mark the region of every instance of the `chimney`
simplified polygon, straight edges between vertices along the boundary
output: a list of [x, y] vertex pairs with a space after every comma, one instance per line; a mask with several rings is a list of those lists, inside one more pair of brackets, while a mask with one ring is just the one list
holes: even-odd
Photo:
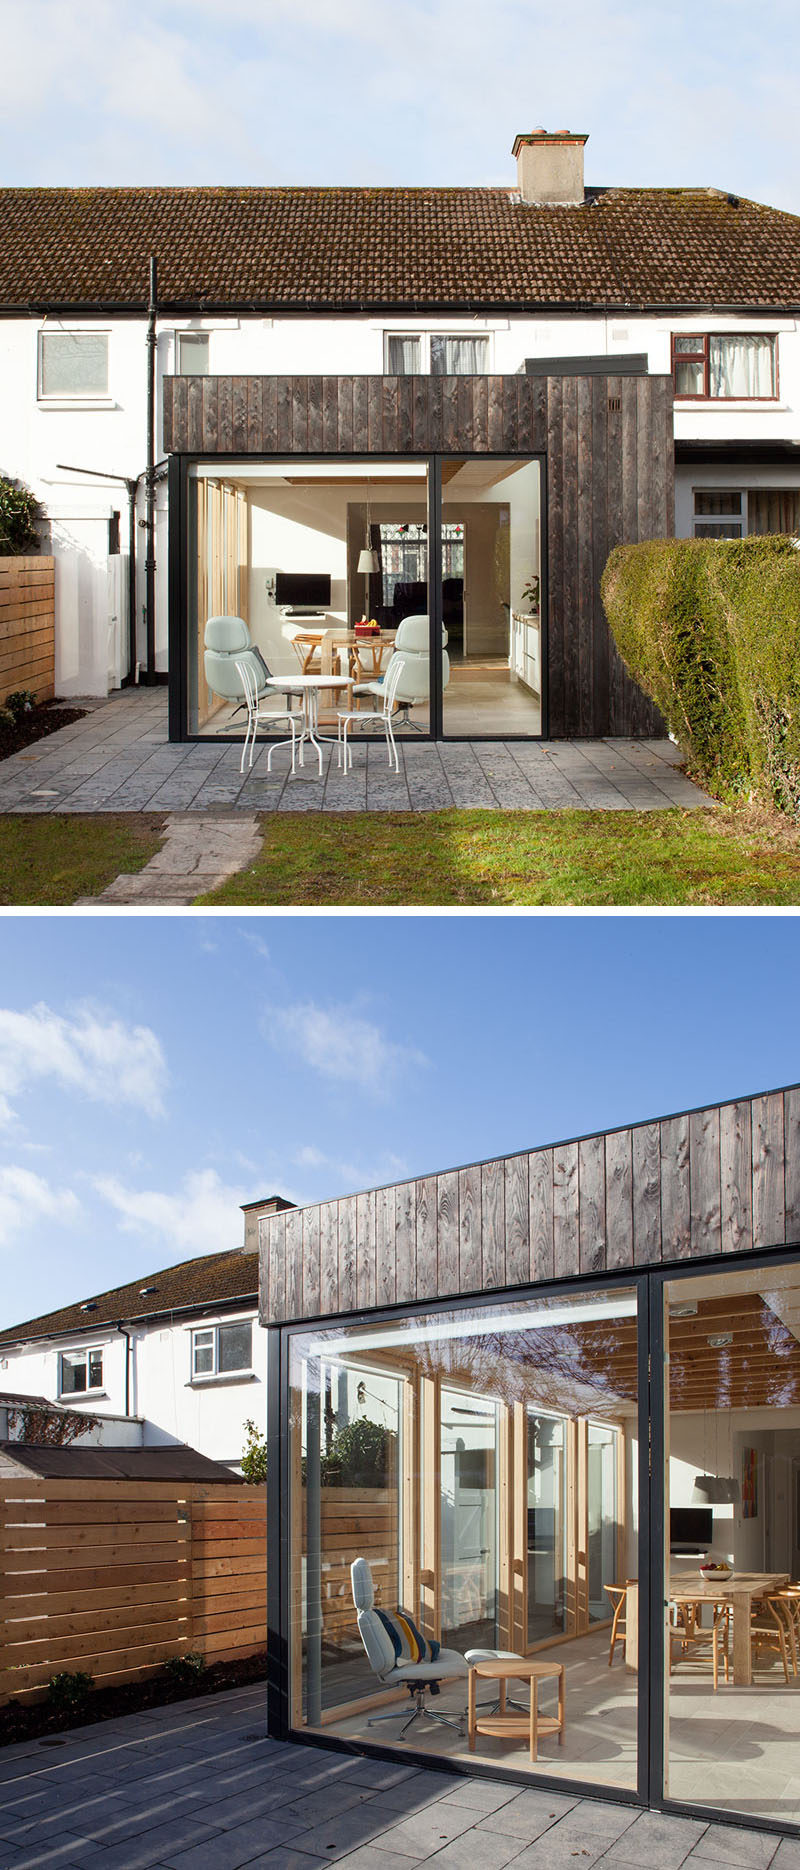
[[584, 148], [589, 136], [562, 130], [551, 134], [539, 126], [531, 134], [515, 136], [513, 152], [517, 160], [519, 193], [526, 205], [584, 205]]
[[296, 1204], [280, 1195], [274, 1194], [259, 1200], [241, 1205], [245, 1218], [244, 1241], [242, 1251], [246, 1253], [258, 1252], [259, 1240], [259, 1221], [261, 1217], [295, 1208]]

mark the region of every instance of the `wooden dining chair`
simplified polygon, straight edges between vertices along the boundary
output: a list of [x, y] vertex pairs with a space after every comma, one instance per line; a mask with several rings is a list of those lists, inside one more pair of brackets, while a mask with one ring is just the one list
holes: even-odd
[[706, 1626], [700, 1621], [702, 1612], [699, 1602], [690, 1596], [671, 1597], [670, 1605], [669, 1650], [669, 1672], [671, 1676], [676, 1660], [685, 1660], [693, 1653], [710, 1647], [712, 1659], [713, 1687], [716, 1693], [719, 1683], [719, 1658], [722, 1651], [726, 1684], [730, 1679], [729, 1643], [730, 1639], [730, 1606], [724, 1602], [710, 1602], [711, 1624]]
[[612, 1605], [612, 1619], [608, 1665], [610, 1667], [613, 1663], [615, 1648], [618, 1641], [622, 1646], [624, 1655], [626, 1624], [627, 1582], [625, 1587], [611, 1587], [604, 1584], [602, 1589]]
[[794, 1658], [794, 1642], [791, 1625], [791, 1613], [779, 1594], [773, 1593], [766, 1597], [754, 1612], [751, 1622], [750, 1635], [754, 1667], [761, 1649], [774, 1650], [780, 1655], [786, 1683], [789, 1684], [789, 1658], [791, 1654], [793, 1672], [797, 1673]]

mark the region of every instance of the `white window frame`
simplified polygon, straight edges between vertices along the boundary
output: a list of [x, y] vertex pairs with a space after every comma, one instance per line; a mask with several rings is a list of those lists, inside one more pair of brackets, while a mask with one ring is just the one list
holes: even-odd
[[[712, 540], [716, 538], [724, 541], [731, 536], [720, 531], [715, 533], [707, 529], [718, 525], [720, 529], [726, 525], [740, 524], [739, 538], [746, 538], [748, 531], [747, 490], [739, 487], [715, 487], [697, 485], [692, 489], [692, 536]], [[740, 512], [721, 513], [716, 515], [697, 512], [697, 496], [709, 494], [732, 498], [738, 497], [740, 504]], [[704, 532], [698, 533], [698, 524], [705, 528]]]
[[[67, 1399], [104, 1393], [104, 1371], [103, 1366], [104, 1350], [102, 1345], [93, 1345], [87, 1348], [79, 1347], [69, 1347], [58, 1352], [58, 1397]], [[65, 1358], [74, 1359], [84, 1359], [86, 1366], [87, 1384], [83, 1390], [65, 1389], [63, 1379]], [[99, 1384], [89, 1385], [90, 1359], [100, 1357], [101, 1374]]]
[[[256, 1320], [250, 1315], [246, 1317], [231, 1318], [194, 1325], [190, 1329], [190, 1383], [197, 1386], [206, 1383], [233, 1382], [253, 1377], [253, 1326]], [[219, 1333], [227, 1328], [247, 1325], [250, 1330], [250, 1364], [233, 1370], [225, 1371], [220, 1369]], [[196, 1339], [205, 1333], [212, 1337], [212, 1368], [207, 1371], [197, 1371], [196, 1366]]]
[[493, 366], [492, 333], [486, 330], [472, 331], [461, 331], [450, 329], [416, 331], [412, 329], [396, 329], [384, 328], [383, 333], [383, 374], [391, 374], [388, 360], [390, 339], [416, 340], [420, 346], [420, 375], [431, 375], [431, 340], [434, 336], [443, 339], [471, 341], [479, 339], [485, 343], [487, 360], [485, 370], [478, 374], [491, 375]]
[[[37, 402], [41, 409], [109, 409], [117, 406], [110, 392], [111, 370], [111, 327], [97, 326], [86, 327], [58, 325], [42, 326], [37, 333]], [[44, 340], [52, 335], [61, 336], [105, 338], [107, 359], [107, 387], [105, 391], [91, 392], [83, 390], [72, 393], [61, 391], [51, 394], [46, 393], [43, 386], [43, 362]]]
[[203, 339], [208, 347], [209, 366], [210, 364], [210, 340], [211, 334], [209, 330], [179, 329], [174, 332], [174, 348], [175, 371], [176, 376], [188, 376], [210, 374], [210, 369], [208, 373], [190, 372], [184, 372], [181, 363], [181, 348], [184, 341]]

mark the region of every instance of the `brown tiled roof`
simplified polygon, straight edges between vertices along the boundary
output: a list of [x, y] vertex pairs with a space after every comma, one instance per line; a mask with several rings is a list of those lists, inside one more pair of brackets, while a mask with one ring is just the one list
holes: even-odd
[[202, 308], [420, 310], [432, 306], [537, 309], [579, 306], [649, 309], [691, 307], [796, 308], [800, 303], [800, 217], [711, 190], [591, 189], [584, 204], [572, 207], [527, 207], [511, 189], [223, 188], [12, 189], [0, 191], [0, 309], [142, 308], [146, 305], [149, 255], [158, 259], [160, 306], [167, 312]]
[[[166, 1313], [195, 1308], [208, 1309], [233, 1301], [256, 1301], [258, 1292], [258, 1254], [234, 1250], [196, 1258], [147, 1276], [140, 1277], [125, 1285], [0, 1331], [0, 1345], [41, 1337], [96, 1330], [106, 1324], [154, 1317]], [[95, 1308], [87, 1313], [81, 1306], [91, 1303]], [[143, 1293], [145, 1287], [153, 1288], [152, 1292]]]
[[151, 1448], [61, 1447], [14, 1442], [0, 1442], [0, 1459], [17, 1464], [29, 1472], [48, 1479], [65, 1479], [92, 1478], [100, 1480], [170, 1480], [241, 1484], [241, 1477], [223, 1465], [184, 1445]]

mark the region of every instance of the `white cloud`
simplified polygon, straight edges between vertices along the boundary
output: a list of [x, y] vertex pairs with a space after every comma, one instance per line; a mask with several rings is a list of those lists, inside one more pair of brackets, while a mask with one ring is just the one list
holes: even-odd
[[387, 1037], [377, 1025], [355, 1012], [351, 1007], [339, 1005], [324, 1007], [308, 1001], [268, 1009], [268, 1023], [264, 1029], [268, 1040], [285, 1051], [289, 1051], [322, 1076], [334, 1081], [356, 1084], [380, 1097], [386, 1095], [397, 1077], [411, 1068], [424, 1066], [427, 1062], [422, 1052]]
[[8, 1122], [14, 1117], [12, 1100], [35, 1084], [49, 1079], [63, 1090], [76, 1091], [96, 1101], [137, 1106], [152, 1115], [161, 1115], [168, 1068], [159, 1039], [149, 1027], [128, 1025], [114, 1016], [85, 1006], [66, 1018], [42, 1003], [22, 1013], [0, 1007], [0, 1122]]
[[22, 1166], [8, 1165], [0, 1168], [0, 1246], [15, 1246], [20, 1235], [33, 1224], [42, 1220], [52, 1220], [62, 1224], [72, 1224], [80, 1213], [80, 1205], [74, 1193], [67, 1188], [54, 1188], [40, 1176]]
[[234, 1249], [242, 1244], [243, 1228], [240, 1204], [249, 1197], [246, 1191], [225, 1184], [215, 1170], [208, 1169], [188, 1174], [173, 1193], [150, 1189], [132, 1189], [114, 1176], [94, 1177], [94, 1188], [115, 1211], [122, 1232], [144, 1235], [151, 1241], [155, 1235], [172, 1251], [174, 1259]]
[[383, 1152], [375, 1159], [366, 1163], [324, 1152], [313, 1145], [304, 1145], [294, 1154], [293, 1161], [298, 1168], [328, 1173], [347, 1190], [370, 1188], [401, 1179], [408, 1173], [408, 1165], [404, 1159], [390, 1152]]

